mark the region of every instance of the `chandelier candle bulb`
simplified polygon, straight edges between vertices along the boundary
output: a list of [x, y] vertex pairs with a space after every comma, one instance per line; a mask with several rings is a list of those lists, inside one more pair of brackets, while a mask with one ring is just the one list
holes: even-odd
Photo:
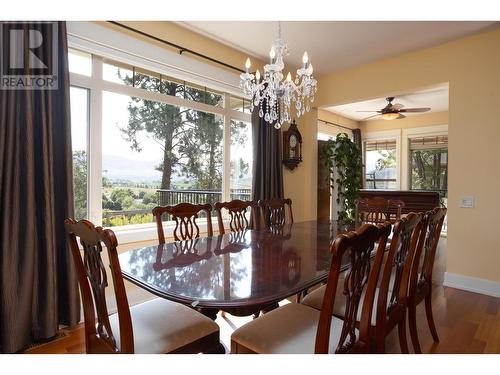
[[291, 79], [291, 74], [292, 73], [288, 72], [286, 79], [288, 82], [291, 82], [292, 78]]
[[306, 68], [307, 66], [308, 61], [308, 57], [307, 50], [306, 53], [305, 51], [302, 59], [303, 63], [303, 67]]
[[271, 63], [272, 64], [274, 59], [276, 55], [276, 53], [274, 47], [272, 47], [269, 54], [270, 55]]
[[260, 72], [257, 68], [256, 75], [256, 83], [259, 83], [260, 79]]
[[248, 73], [251, 66], [251, 62], [249, 58], [247, 58], [246, 61], [245, 66], [247, 74]]

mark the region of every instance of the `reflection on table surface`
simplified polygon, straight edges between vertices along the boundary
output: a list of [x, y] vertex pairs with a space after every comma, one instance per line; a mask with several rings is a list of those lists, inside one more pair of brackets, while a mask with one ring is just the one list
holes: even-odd
[[324, 279], [330, 266], [330, 243], [339, 232], [344, 232], [346, 228], [338, 228], [336, 223], [311, 221], [299, 223], [290, 224], [268, 230], [249, 230], [210, 237], [206, 237], [131, 250], [120, 255], [120, 264], [125, 278], [158, 295], [181, 302], [190, 303], [196, 301], [202, 305], [218, 306], [237, 305], [241, 303], [263, 303], [292, 295]]

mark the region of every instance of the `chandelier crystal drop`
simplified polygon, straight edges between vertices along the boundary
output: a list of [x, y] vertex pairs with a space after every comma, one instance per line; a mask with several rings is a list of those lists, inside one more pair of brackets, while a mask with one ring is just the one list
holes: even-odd
[[290, 108], [293, 102], [298, 117], [309, 111], [314, 100], [314, 96], [317, 90], [317, 82], [312, 75], [313, 71], [313, 67], [308, 58], [307, 52], [304, 53], [302, 60], [302, 67], [298, 69], [295, 79], [292, 80], [292, 76], [289, 71], [285, 79], [283, 72], [284, 66], [283, 57], [288, 55], [287, 45], [281, 37], [281, 26], [278, 21], [278, 37], [272, 45], [270, 52], [270, 63], [264, 66], [264, 72], [262, 78], [259, 70], [255, 71], [255, 75], [250, 72], [251, 63], [248, 57], [245, 64], [246, 72], [240, 75], [240, 85], [245, 95], [251, 97], [251, 106], [252, 112], [254, 107], [259, 107], [259, 116], [269, 123], [274, 123], [274, 128], [280, 129], [283, 123], [291, 121]]

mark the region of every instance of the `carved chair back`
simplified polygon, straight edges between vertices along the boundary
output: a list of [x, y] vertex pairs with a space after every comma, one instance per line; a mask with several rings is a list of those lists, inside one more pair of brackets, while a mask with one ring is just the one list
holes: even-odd
[[[376, 289], [388, 236], [391, 230], [391, 223], [387, 223], [377, 225], [365, 224], [356, 231], [338, 235], [331, 246], [332, 258], [331, 266], [326, 287], [316, 335], [315, 353], [328, 353], [331, 321], [342, 261], [343, 256], [347, 256], [350, 261], [350, 269], [344, 280], [343, 292], [346, 297], [346, 304], [342, 329], [336, 353], [361, 352], [368, 351], [371, 318]], [[359, 328], [359, 336], [356, 335], [356, 318], [358, 314], [358, 310], [365, 287], [366, 289]], [[374, 262], [371, 266], [371, 254], [377, 241], [378, 242]]]
[[378, 294], [376, 327], [378, 332], [385, 331], [398, 322], [406, 307], [407, 292], [412, 261], [415, 252], [420, 231], [421, 221], [421, 215], [413, 212], [395, 222], [393, 229], [393, 234], [390, 246], [384, 266]]
[[[117, 253], [117, 240], [113, 231], [94, 226], [91, 222], [86, 220], [76, 221], [72, 219], [65, 219], [65, 229], [69, 236], [69, 245], [76, 268], [83, 303], [85, 326], [85, 344], [87, 353], [134, 353], [134, 343], [131, 316]], [[111, 329], [105, 295], [105, 289], [108, 285], [106, 271], [101, 255], [103, 248], [103, 243], [107, 250], [110, 264], [111, 274], [113, 280], [119, 320], [120, 338], [120, 347], [118, 348], [115, 338]], [[83, 260], [77, 240], [77, 236], [83, 249]]]
[[205, 212], [207, 223], [207, 236], [213, 236], [213, 233], [211, 217], [212, 206], [210, 204], [196, 205], [188, 203], [181, 203], [173, 206], [157, 206], [152, 211], [156, 221], [159, 243], [164, 245], [165, 239], [162, 219], [162, 215], [165, 213], [169, 214], [175, 222], [175, 227], [173, 233], [175, 241], [179, 241], [197, 238], [199, 237], [200, 231], [196, 221], [200, 212]]
[[430, 292], [430, 288], [432, 284], [432, 274], [437, 247], [440, 237], [442, 226], [447, 212], [447, 208], [441, 208], [437, 207], [432, 210], [425, 213], [422, 222], [418, 245], [412, 262], [412, 266], [409, 289], [409, 297], [414, 300], [416, 292], [425, 288], [429, 288], [425, 291]]
[[[270, 227], [293, 223], [292, 200], [288, 198], [288, 199], [273, 198], [266, 200], [259, 200], [258, 204], [261, 208], [262, 220], [266, 228], [271, 228]], [[289, 219], [287, 222], [286, 215], [286, 206], [290, 207], [289, 208]]]
[[226, 209], [230, 216], [230, 220], [229, 227], [231, 232], [238, 232], [246, 229], [250, 229], [250, 222], [246, 215], [247, 211], [250, 210], [254, 223], [257, 218], [257, 211], [258, 205], [256, 201], [251, 201], [233, 200], [228, 202], [217, 202], [215, 205], [215, 210], [217, 215], [219, 230], [219, 234], [224, 234], [225, 232], [222, 214], [222, 209]]
[[356, 200], [355, 223], [358, 226], [364, 223], [370, 223], [374, 224], [383, 223], [386, 221], [394, 222], [401, 217], [402, 207], [404, 207], [404, 202], [399, 200], [389, 200], [379, 197], [378, 197], [368, 199], [368, 198]]
[[226, 236], [217, 236], [217, 240], [214, 252], [215, 255], [220, 255], [228, 253], [237, 253], [245, 249], [250, 247], [252, 243], [251, 238], [248, 234], [248, 229], [244, 229], [237, 232], [231, 232]]
[[[176, 242], [167, 245], [163, 244], [158, 245], [156, 261], [153, 265], [153, 270], [158, 271], [175, 267], [186, 267], [194, 263], [204, 260], [210, 259], [212, 255], [212, 237], [207, 237], [205, 238], [198, 238], [187, 240], [180, 242]], [[167, 260], [163, 259], [167, 249], [167, 246], [171, 247], [172, 251]]]

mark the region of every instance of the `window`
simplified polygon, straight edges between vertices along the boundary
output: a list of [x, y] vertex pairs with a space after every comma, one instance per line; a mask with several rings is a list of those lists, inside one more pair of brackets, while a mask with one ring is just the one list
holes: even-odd
[[252, 176], [253, 153], [251, 125], [249, 122], [231, 120], [231, 148], [230, 153], [231, 157], [230, 162], [230, 191], [231, 199], [251, 200]]
[[87, 143], [89, 103], [89, 94], [87, 89], [72, 86], [70, 89], [71, 103], [72, 159], [73, 157], [73, 182], [75, 219], [80, 220], [88, 217], [87, 201], [88, 191], [88, 160]]
[[69, 49], [68, 58], [69, 70], [71, 73], [75, 73], [80, 74], [86, 76], [91, 76], [92, 70], [91, 55], [88, 53], [73, 49]]
[[329, 134], [318, 132], [317, 135], [317, 140], [324, 141], [326, 141], [330, 139], [334, 139], [335, 137]]
[[102, 70], [103, 74], [102, 78], [106, 81], [125, 85], [134, 86], [133, 81], [134, 74], [133, 67], [126, 64], [122, 64], [117, 62], [111, 61], [107, 59], [103, 59]]
[[410, 188], [413, 190], [420, 190], [435, 191], [439, 192], [444, 205], [446, 205], [447, 193], [447, 181], [448, 161], [447, 136], [428, 136], [409, 139], [410, 155], [410, 174], [409, 178], [410, 182]]
[[232, 110], [235, 110], [239, 112], [249, 113], [250, 115], [251, 111], [251, 105], [250, 100], [235, 96], [230, 96], [230, 103], [229, 105]]
[[211, 90], [206, 87], [180, 80], [175, 79], [155, 72], [107, 59], [103, 59], [103, 79], [106, 81], [134, 87], [149, 91], [156, 92], [218, 107], [224, 107], [224, 94], [215, 90]]
[[397, 189], [397, 170], [396, 139], [385, 139], [383, 140], [373, 140], [365, 141], [365, 188], [370, 189]]
[[[75, 207], [79, 208], [80, 217], [88, 217], [97, 224], [110, 227], [153, 223], [152, 208], [158, 205], [172, 205], [183, 202], [201, 204], [233, 199], [251, 199], [252, 153], [250, 115], [229, 107], [230, 95], [213, 89], [169, 77], [153, 71], [88, 54], [90, 63], [101, 75], [93, 79], [75, 75], [71, 75], [72, 89], [71, 94], [74, 150], [80, 158], [74, 158], [75, 190]], [[90, 172], [87, 168], [87, 160], [95, 161]], [[224, 152], [225, 143], [230, 151]], [[87, 148], [87, 132], [90, 142]], [[88, 154], [87, 149], [92, 150], [92, 155]], [[89, 113], [95, 115], [89, 120]]]

